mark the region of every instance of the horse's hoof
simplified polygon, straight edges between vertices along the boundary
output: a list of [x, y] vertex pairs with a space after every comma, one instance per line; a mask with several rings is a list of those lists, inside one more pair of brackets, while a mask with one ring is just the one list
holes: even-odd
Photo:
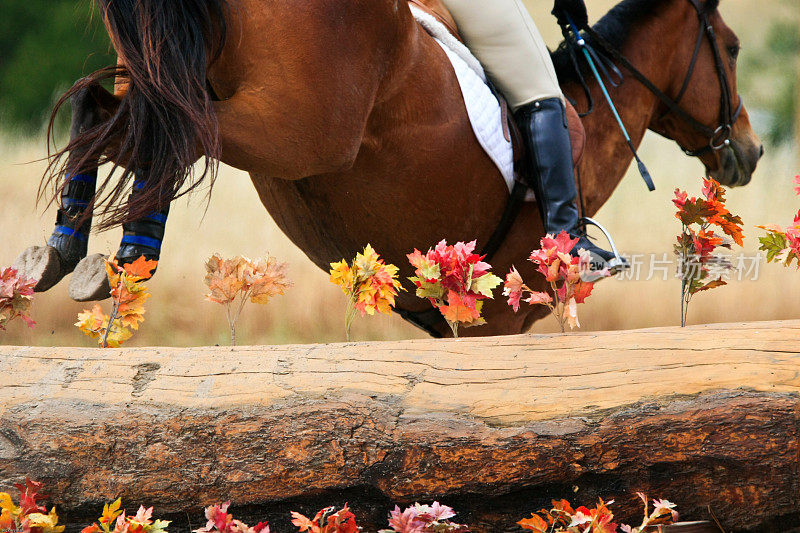
[[73, 300], [82, 302], [103, 300], [110, 297], [111, 288], [109, 283], [105, 266], [105, 256], [101, 254], [94, 254], [88, 256], [79, 262], [75, 269], [70, 281], [69, 290], [69, 295]]
[[34, 292], [44, 292], [56, 285], [61, 279], [69, 273], [64, 267], [58, 251], [53, 247], [47, 245], [43, 246], [35, 246], [27, 248], [15, 261], [12, 267], [20, 274], [28, 278], [38, 280], [34, 288]]

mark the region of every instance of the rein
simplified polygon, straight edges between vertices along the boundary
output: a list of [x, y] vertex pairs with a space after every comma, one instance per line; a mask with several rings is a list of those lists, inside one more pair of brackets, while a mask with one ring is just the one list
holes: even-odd
[[[708, 144], [697, 149], [688, 149], [678, 143], [685, 154], [691, 157], [697, 157], [710, 152], [718, 151], [730, 145], [730, 136], [743, 108], [743, 99], [737, 94], [738, 104], [734, 110], [732, 103], [730, 83], [718, 45], [716, 34], [708, 18], [708, 14], [697, 0], [688, 0], [696, 10], [700, 25], [698, 35], [689, 68], [678, 95], [675, 99], [669, 97], [635, 67], [614, 47], [604, 38], [588, 25], [583, 29], [591, 40], [597, 43], [617, 62], [630, 72], [634, 78], [659, 99], [669, 110], [659, 118], [663, 119], [671, 113], [675, 114], [697, 132], [709, 139]], [[679, 102], [687, 91], [694, 73], [704, 36], [706, 37], [711, 47], [721, 89], [720, 125], [715, 129], [700, 122], [680, 106]], [[653, 130], [661, 135], [672, 140], [664, 131]]]

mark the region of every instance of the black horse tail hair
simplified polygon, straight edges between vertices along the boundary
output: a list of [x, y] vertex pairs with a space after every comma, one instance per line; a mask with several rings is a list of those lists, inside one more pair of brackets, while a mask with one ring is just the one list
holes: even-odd
[[[193, 190], [208, 177], [212, 186], [216, 175], [221, 148], [216, 118], [211, 97], [207, 89], [207, 67], [220, 56], [226, 40], [226, 0], [95, 0], [119, 58], [119, 65], [106, 67], [79, 81], [60, 98], [52, 112], [48, 129], [48, 144], [50, 163], [43, 179], [40, 194], [47, 188], [54, 191], [51, 202], [56, 199], [65, 184], [57, 178], [64, 173], [71, 174], [110, 161], [121, 171], [118, 180], [112, 184], [111, 175], [99, 184], [91, 209], [103, 215], [99, 228], [104, 229], [157, 212], [174, 199]], [[102, 123], [73, 134], [68, 145], [54, 154], [50, 147], [57, 112], [70, 98], [111, 79], [126, 87], [123, 97]], [[145, 184], [138, 184], [141, 192], [122, 202], [134, 176]], [[193, 176], [192, 167], [200, 155], [207, 156], [200, 176]]]

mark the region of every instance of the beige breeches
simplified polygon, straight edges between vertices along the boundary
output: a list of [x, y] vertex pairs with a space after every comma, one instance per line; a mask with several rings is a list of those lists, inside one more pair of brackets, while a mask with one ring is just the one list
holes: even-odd
[[549, 53], [544, 41], [521, 0], [442, 0], [455, 19], [465, 43], [479, 60], [494, 83], [502, 91], [512, 109], [537, 100], [557, 97], [563, 98]]

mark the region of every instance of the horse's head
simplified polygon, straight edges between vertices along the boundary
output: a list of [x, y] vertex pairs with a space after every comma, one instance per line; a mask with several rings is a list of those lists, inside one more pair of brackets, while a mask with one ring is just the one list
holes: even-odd
[[763, 145], [751, 127], [748, 115], [737, 92], [737, 59], [740, 47], [738, 37], [725, 23], [718, 10], [718, 0], [674, 0], [685, 12], [685, 22], [681, 27], [671, 64], [666, 66], [673, 84], [665, 92], [687, 115], [662, 103], [649, 128], [674, 140], [690, 155], [698, 157], [706, 167], [708, 174], [723, 184], [731, 186], [747, 185], [763, 152]]

